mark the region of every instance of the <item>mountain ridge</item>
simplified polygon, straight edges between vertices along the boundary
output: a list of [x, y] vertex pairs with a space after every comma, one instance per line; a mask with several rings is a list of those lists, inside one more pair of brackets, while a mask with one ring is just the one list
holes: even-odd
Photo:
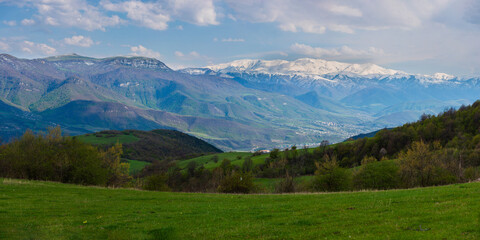
[[[156, 59], [134, 56], [126, 57], [92, 58], [73, 54], [37, 59], [22, 59], [6, 54], [0, 54], [0, 101], [21, 110], [21, 114], [8, 107], [0, 111], [9, 121], [10, 130], [1, 130], [0, 135], [7, 138], [26, 128], [43, 131], [47, 126], [60, 125], [72, 134], [81, 134], [96, 131], [113, 129], [118, 130], [137, 128], [144, 130], [159, 128], [176, 129], [196, 136], [226, 150], [253, 150], [259, 148], [285, 147], [293, 145], [315, 145], [326, 139], [332, 142], [340, 141], [350, 136], [383, 128], [396, 126], [417, 119], [424, 112], [430, 113], [444, 107], [457, 106], [470, 103], [479, 98], [480, 86], [478, 78], [459, 82], [458, 78], [439, 73], [438, 78], [446, 79], [434, 84], [422, 84], [433, 80], [412, 75], [400, 77], [399, 73], [370, 64], [361, 65], [343, 64], [341, 70], [350, 69], [366, 75], [340, 74], [331, 71], [316, 78], [302, 73], [301, 63], [305, 63], [320, 71], [322, 66], [315, 67], [316, 62], [328, 63], [322, 60], [301, 59], [291, 66], [295, 75], [275, 75], [263, 73], [216, 71], [205, 68], [173, 70], [164, 63]], [[270, 66], [284, 72], [291, 72], [287, 61], [269, 62]], [[395, 74], [392, 76], [376, 76], [369, 74], [376, 70]], [[264, 63], [257, 61], [247, 65], [255, 68], [264, 67]], [[432, 104], [423, 104], [429, 100]]]

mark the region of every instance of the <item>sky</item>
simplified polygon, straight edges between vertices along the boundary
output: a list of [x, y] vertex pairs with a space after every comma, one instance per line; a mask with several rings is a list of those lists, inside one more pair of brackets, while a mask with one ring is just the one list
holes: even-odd
[[6, 53], [23, 58], [35, 58], [73, 53], [94, 57], [105, 57], [125, 55], [138, 55], [157, 58], [173, 68], [198, 67], [241, 59], [278, 59], [293, 60], [305, 57], [353, 63], [371, 63], [411, 73], [428, 74], [440, 72], [461, 76], [480, 76], [480, 0], [258, 0], [14, 0], [0, 0], [0, 53]]

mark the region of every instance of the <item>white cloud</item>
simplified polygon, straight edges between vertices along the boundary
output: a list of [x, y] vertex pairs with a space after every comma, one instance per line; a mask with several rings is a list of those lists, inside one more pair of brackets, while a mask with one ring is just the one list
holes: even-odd
[[35, 20], [31, 19], [23, 19], [21, 22], [22, 25], [27, 26], [35, 24]]
[[64, 41], [66, 44], [76, 46], [85, 47], [89, 47], [93, 45], [94, 43], [92, 39], [88, 37], [85, 37], [81, 35], [76, 35], [78, 36], [73, 36], [70, 38], [65, 38]]
[[177, 58], [184, 60], [190, 60], [188, 61], [202, 59], [206, 60], [210, 59], [206, 56], [204, 56], [195, 51], [191, 51], [190, 53], [184, 53], [180, 51], [175, 51], [175, 53], [174, 53]]
[[155, 2], [150, 2], [146, 3], [136, 0], [117, 3], [113, 3], [108, 0], [102, 0], [101, 3], [102, 7], [109, 11], [119, 12], [123, 12], [127, 13], [127, 17], [135, 22], [140, 25], [146, 27], [156, 30], [164, 30], [168, 28], [168, 21], [170, 21], [170, 17], [167, 11], [163, 8], [162, 4]]
[[333, 4], [327, 9], [331, 12], [335, 14], [353, 17], [360, 17], [363, 15], [361, 11], [358, 9], [352, 7]]
[[[95, 6], [91, 5], [85, 0], [9, 0], [5, 0], [5, 2], [9, 2], [17, 4], [21, 7], [28, 6], [37, 10], [36, 18], [42, 23], [53, 26], [72, 27], [77, 27], [82, 29], [91, 31], [94, 30], [105, 30], [105, 27], [118, 25], [123, 22], [117, 15], [107, 16]], [[27, 25], [34, 23], [32, 19], [28, 19], [22, 22], [22, 24]]]
[[24, 41], [19, 44], [21, 46], [19, 46], [21, 50], [22, 51], [26, 53], [32, 54], [51, 55], [53, 55], [57, 53], [56, 49], [52, 47], [42, 43], [36, 43], [29, 41]]
[[3, 24], [10, 26], [16, 26], [17, 25], [16, 21], [13, 20], [9, 21], [5, 21], [7, 20], [3, 21]]
[[203, 1], [195, 0], [169, 0], [169, 7], [173, 10], [174, 14], [178, 19], [191, 23], [198, 25], [204, 26], [209, 25], [218, 25], [219, 23], [217, 20], [217, 14], [212, 0], [201, 0]]
[[304, 44], [295, 43], [291, 46], [291, 50], [295, 53], [300, 55], [331, 60], [365, 60], [367, 61], [373, 58], [380, 57], [386, 54], [384, 52], [382, 49], [371, 47], [366, 50], [359, 50], [353, 49], [347, 46], [343, 46], [338, 48], [332, 48], [328, 49], [326, 48], [314, 47]]
[[0, 41], [0, 50], [5, 52], [10, 50], [10, 47], [7, 43]]
[[174, 55], [175, 53], [175, 56], [180, 57], [180, 58], [186, 56], [181, 52], [179, 51], [175, 51]]
[[245, 40], [241, 38], [225, 38], [220, 41], [224, 42], [245, 42]]
[[291, 0], [225, 0], [228, 5], [234, 12], [234, 17], [252, 22], [268, 22], [277, 23], [279, 28], [284, 31], [315, 33], [319, 34], [324, 33], [328, 30], [337, 32], [352, 33], [357, 29], [366, 30], [376, 30], [393, 28], [402, 29], [411, 29], [419, 27], [426, 22], [432, 21], [452, 4], [457, 3], [452, 0], [371, 0], [367, 1], [349, 0], [342, 1], [332, 0], [303, 1]]
[[139, 46], [134, 46], [130, 47], [131, 53], [131, 55], [137, 56], [141, 56], [153, 58], [159, 59], [161, 58], [161, 54], [160, 53], [150, 49], [148, 49], [141, 45], [137, 45]]
[[[109, 0], [101, 0], [100, 5], [106, 10], [114, 12], [122, 12], [127, 13], [127, 17], [139, 25], [156, 30], [164, 30], [168, 28], [168, 22], [175, 20], [179, 20], [202, 26], [220, 24], [217, 20], [217, 14], [212, 0], [205, 0], [201, 1], [195, 0], [164, 0], [149, 2], [145, 2], [137, 0], [132, 0], [121, 2], [112, 2]], [[179, 26], [178, 29], [182, 30], [183, 26]]]
[[[219, 25], [217, 10], [215, 7], [214, 0], [163, 0], [150, 1], [144, 0], [100, 0], [99, 4], [100, 8], [92, 4], [87, 0], [0, 0], [0, 3], [9, 3], [14, 4], [22, 8], [27, 7], [36, 9], [37, 13], [33, 16], [37, 21], [30, 19], [23, 19], [22, 25], [31, 25], [38, 22], [53, 26], [72, 27], [76, 27], [87, 30], [103, 30], [107, 27], [118, 25], [127, 22], [116, 15], [108, 15], [108, 13], [117, 12], [126, 13], [128, 19], [139, 25], [156, 30], [167, 30], [169, 21], [179, 20], [201, 26], [214, 25]], [[17, 24], [13, 21], [5, 21], [4, 24]]]

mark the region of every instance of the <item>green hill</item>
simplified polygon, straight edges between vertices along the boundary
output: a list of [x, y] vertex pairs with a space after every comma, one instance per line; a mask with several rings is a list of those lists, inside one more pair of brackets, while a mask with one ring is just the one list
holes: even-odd
[[122, 158], [141, 161], [150, 162], [157, 160], [165, 160], [184, 159], [211, 153], [220, 153], [221, 150], [206, 142], [197, 138], [174, 130], [159, 129], [150, 131], [130, 130], [119, 131], [115, 130], [104, 131], [78, 136], [75, 137], [84, 142], [96, 145], [105, 146], [109, 146], [118, 142], [123, 145], [123, 154]]
[[0, 239], [7, 239], [480, 239], [480, 203], [479, 199], [480, 183], [473, 183], [405, 190], [353, 192], [322, 194], [244, 195], [184, 193], [170, 193], [88, 187], [46, 182], [0, 179]]

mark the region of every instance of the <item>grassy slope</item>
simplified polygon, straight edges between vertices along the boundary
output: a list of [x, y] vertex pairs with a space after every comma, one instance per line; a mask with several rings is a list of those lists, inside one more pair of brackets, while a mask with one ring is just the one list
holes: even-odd
[[[212, 154], [186, 160], [179, 161], [178, 164], [179, 167], [184, 168], [188, 165], [189, 162], [194, 161], [208, 169], [212, 169], [219, 166], [224, 158], [230, 160], [233, 165], [241, 166], [247, 156], [252, 156], [252, 162], [256, 165], [264, 163], [266, 158], [269, 157], [269, 154], [265, 154], [254, 156], [249, 152], [226, 152], [222, 153]], [[218, 161], [216, 164], [212, 159], [214, 155], [218, 156]], [[311, 153], [316, 149], [313, 148], [306, 149]], [[305, 150], [303, 149], [298, 149], [299, 153]], [[240, 155], [241, 159], [236, 158]]]
[[0, 180], [0, 239], [182, 239], [347, 239], [480, 239], [480, 183], [460, 184], [447, 186], [418, 189], [371, 192], [281, 195], [247, 195], [168, 193], [76, 186], [56, 183], [9, 180]]
[[150, 164], [149, 162], [134, 160], [127, 160], [130, 165], [129, 172], [130, 175], [133, 175], [141, 171], [146, 166]]
[[118, 134], [115, 136], [111, 137], [107, 137], [102, 135], [102, 137], [94, 135], [95, 134], [88, 134], [84, 135], [76, 136], [79, 140], [86, 143], [98, 145], [101, 144], [113, 144], [117, 143], [117, 142], [122, 144], [135, 142], [139, 140], [139, 138], [130, 134], [131, 135], [123, 134]]
[[[231, 164], [241, 165], [243, 162], [245, 157], [252, 155], [252, 153], [248, 152], [226, 152], [224, 153], [212, 154], [198, 157], [186, 160], [180, 161], [178, 162], [178, 166], [181, 168], [185, 168], [188, 164], [189, 163], [193, 161], [200, 165], [204, 165], [206, 169], [212, 169], [219, 166], [223, 160], [223, 159], [227, 159], [231, 161], [233, 163]], [[213, 156], [218, 156], [218, 160], [216, 164], [212, 159]], [[241, 157], [241, 159], [237, 159], [237, 157]]]

